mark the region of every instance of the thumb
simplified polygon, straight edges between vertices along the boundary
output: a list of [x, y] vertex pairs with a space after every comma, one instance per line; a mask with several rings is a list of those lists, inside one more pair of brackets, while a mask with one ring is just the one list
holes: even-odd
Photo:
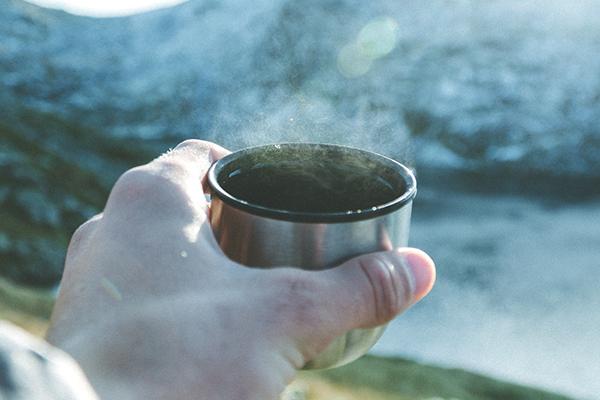
[[395, 250], [365, 255], [354, 258], [335, 268], [319, 272], [320, 276], [319, 280], [325, 285], [323, 296], [327, 300], [322, 303], [328, 305], [327, 313], [337, 317], [330, 319], [343, 331], [358, 328], [367, 328], [383, 324], [389, 321], [425, 296], [433, 286], [436, 274], [434, 263], [430, 257], [421, 250], [410, 248], [402, 248]]

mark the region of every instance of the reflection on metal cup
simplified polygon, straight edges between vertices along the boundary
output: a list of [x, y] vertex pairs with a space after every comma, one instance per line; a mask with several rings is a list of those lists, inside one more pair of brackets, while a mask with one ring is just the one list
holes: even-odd
[[[337, 145], [300, 143], [286, 143], [248, 148], [231, 154], [216, 162], [209, 171], [208, 180], [212, 193], [210, 220], [216, 239], [226, 255], [235, 261], [250, 267], [265, 268], [289, 266], [310, 270], [319, 270], [333, 267], [356, 255], [407, 246], [412, 202], [416, 192], [416, 180], [411, 171], [400, 163], [381, 155], [363, 150]], [[386, 326], [367, 329], [355, 329], [336, 339], [321, 353], [306, 365], [305, 369], [329, 368], [347, 364], [367, 352], [376, 342]]]

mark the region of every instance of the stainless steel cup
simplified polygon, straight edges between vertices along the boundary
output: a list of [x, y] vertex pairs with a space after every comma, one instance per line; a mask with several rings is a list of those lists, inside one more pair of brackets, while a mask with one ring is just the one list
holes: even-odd
[[[411, 171], [400, 163], [381, 155], [354, 148], [327, 144], [288, 143], [254, 147], [232, 153], [216, 162], [209, 170], [208, 182], [212, 192], [210, 222], [216, 238], [224, 253], [233, 260], [250, 267], [265, 268], [291, 266], [309, 270], [319, 270], [329, 268], [357, 255], [407, 245], [412, 202], [416, 192], [416, 180]], [[382, 335], [385, 325], [370, 329], [355, 329], [337, 338], [330, 346], [306, 365], [305, 369], [331, 368], [349, 363], [367, 352]], [[240, 188], [236, 182], [241, 176], [256, 177], [256, 186]], [[288, 186], [278, 181], [296, 172], [302, 176], [296, 185]]]

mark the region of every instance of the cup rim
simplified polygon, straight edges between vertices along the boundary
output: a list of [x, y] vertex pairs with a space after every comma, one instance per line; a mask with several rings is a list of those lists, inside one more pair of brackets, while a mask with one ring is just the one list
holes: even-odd
[[[218, 160], [211, 165], [207, 174], [207, 180], [213, 197], [217, 197], [225, 203], [237, 209], [245, 211], [253, 215], [292, 222], [322, 223], [351, 222], [370, 219], [388, 214], [401, 208], [412, 201], [416, 194], [417, 190], [416, 178], [411, 170], [399, 162], [378, 153], [349, 146], [325, 143], [285, 142], [248, 147], [231, 153]], [[404, 181], [406, 189], [401, 195], [386, 203], [365, 209], [339, 212], [308, 212], [292, 211], [261, 206], [236, 197], [227, 192], [220, 184], [217, 178], [220, 172], [225, 166], [249, 153], [269, 148], [293, 147], [292, 146], [320, 147], [357, 152], [376, 158], [380, 162], [384, 163], [398, 172]]]

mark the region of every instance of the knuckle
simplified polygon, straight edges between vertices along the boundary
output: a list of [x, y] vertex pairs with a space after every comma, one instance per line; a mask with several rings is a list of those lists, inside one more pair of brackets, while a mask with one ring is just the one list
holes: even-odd
[[147, 192], [155, 189], [158, 179], [157, 175], [149, 170], [145, 165], [140, 167], [136, 167], [127, 171], [119, 177], [113, 189], [117, 194], [134, 194]]
[[149, 169], [152, 168], [151, 173], [155, 178], [176, 181], [178, 176], [183, 176], [187, 170], [185, 166], [179, 161], [167, 155], [159, 158], [153, 161], [148, 167]]
[[83, 243], [87, 241], [96, 229], [97, 224], [102, 218], [102, 214], [98, 214], [82, 224], [75, 230], [71, 238], [69, 245], [68, 252], [72, 253], [77, 252], [81, 248]]
[[145, 166], [137, 167], [127, 171], [117, 180], [111, 192], [107, 206], [107, 213], [109, 214], [113, 207], [124, 208], [136, 207], [142, 205], [151, 207], [154, 204], [159, 205], [163, 204], [165, 200], [175, 195], [171, 185], [168, 184], [168, 179], [162, 176], [159, 172], [148, 165]]
[[160, 161], [175, 159], [177, 154], [187, 154], [191, 156], [194, 156], [200, 159], [205, 158], [210, 155], [213, 144], [207, 141], [196, 139], [187, 139], [179, 144], [173, 149], [159, 158]]
[[403, 311], [410, 305], [411, 299], [410, 285], [406, 271], [402, 268], [398, 268], [397, 265], [384, 257], [359, 258], [359, 263], [362, 270], [366, 276], [371, 292], [367, 295], [371, 296], [371, 301], [374, 305], [374, 313], [377, 324], [386, 323]]
[[229, 151], [218, 145], [212, 142], [198, 139], [189, 139], [182, 142], [178, 145], [170, 152], [165, 155], [167, 156], [178, 153], [187, 153], [198, 158], [207, 158], [211, 162], [229, 153]]
[[156, 216], [158, 211], [163, 216], [167, 215], [174, 218], [182, 218], [189, 219], [197, 209], [192, 201], [191, 195], [181, 178], [177, 174], [178, 169], [183, 167], [175, 161], [167, 161], [158, 163], [154, 162], [126, 171], [116, 182], [109, 196], [105, 209], [105, 215], [108, 220], [117, 221], [124, 216], [148, 219], [148, 217]]
[[209, 149], [211, 145], [211, 143], [210, 142], [198, 139], [186, 139], [177, 145], [176, 148], [177, 149], [189, 147], [194, 148]]

